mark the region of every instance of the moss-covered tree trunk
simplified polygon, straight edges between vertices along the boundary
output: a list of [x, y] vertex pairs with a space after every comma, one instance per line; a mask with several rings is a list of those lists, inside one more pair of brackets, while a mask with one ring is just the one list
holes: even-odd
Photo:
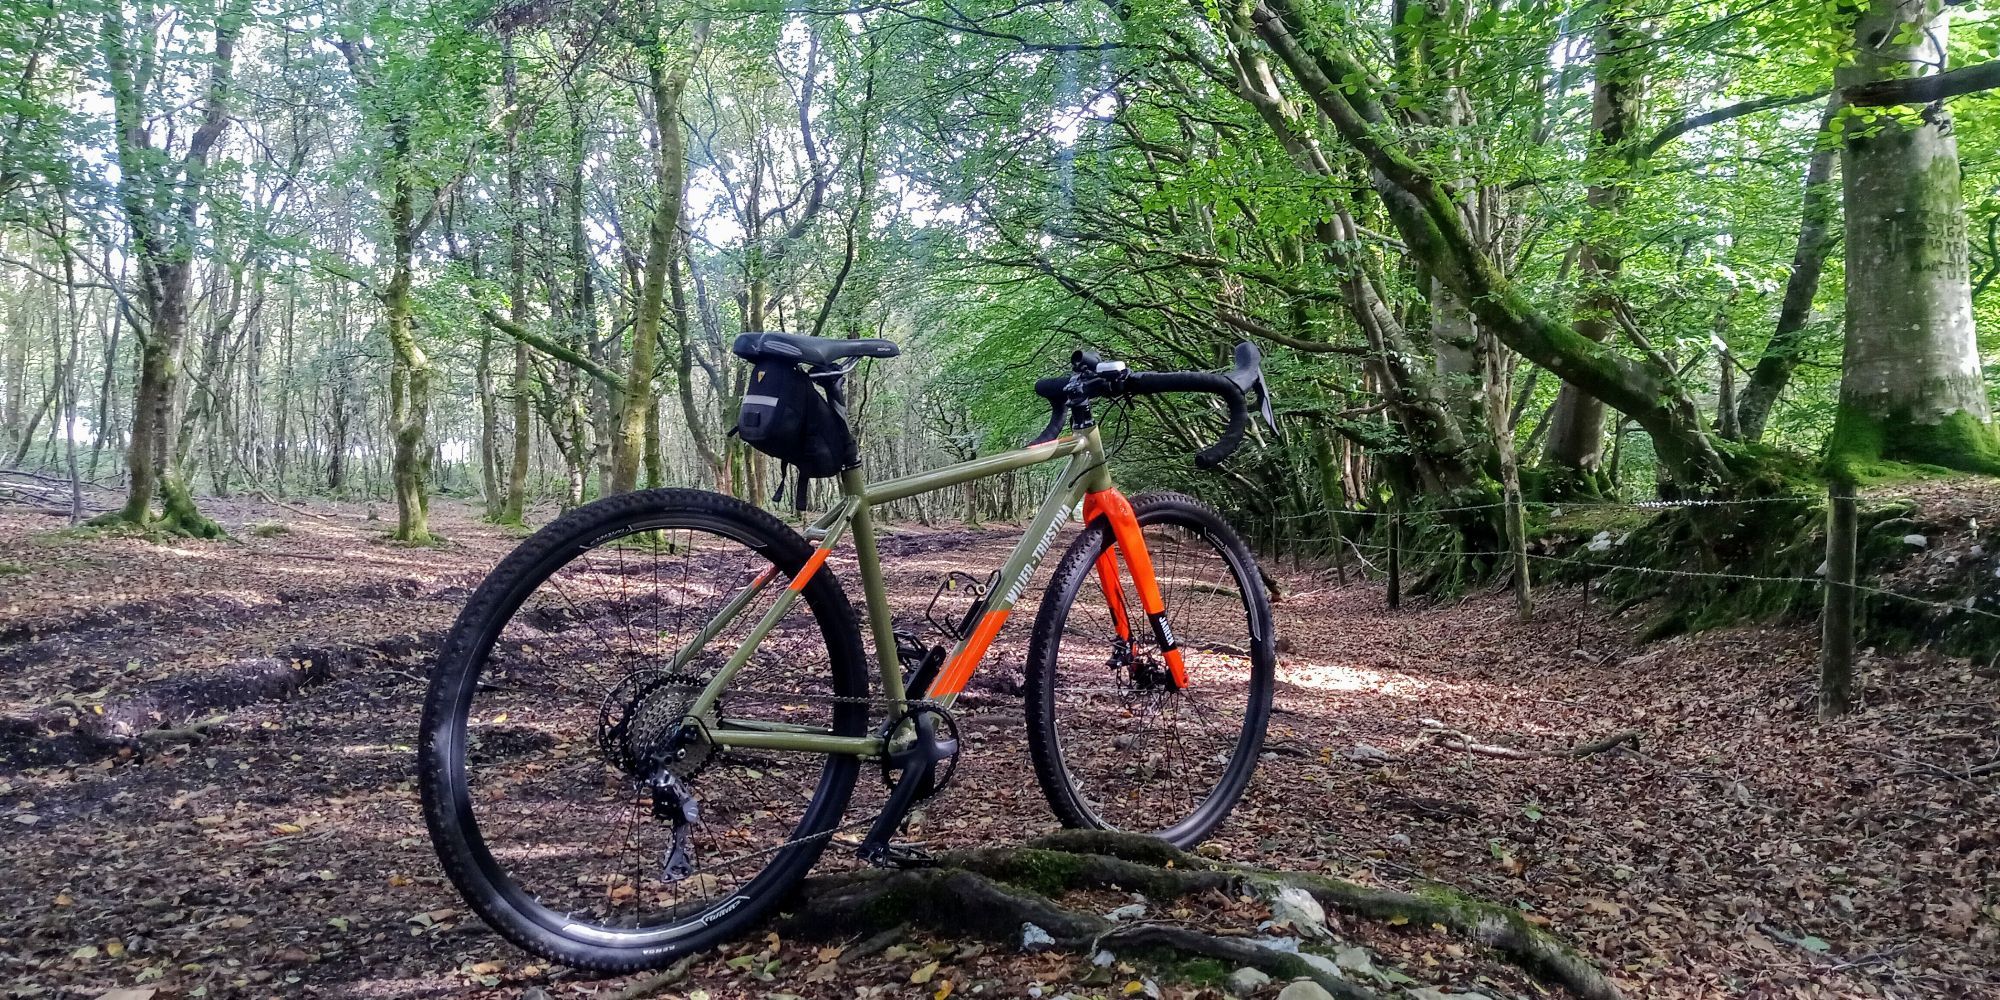
[[[1469, 385], [1477, 381], [1471, 344], [1477, 339], [1473, 319], [1453, 293], [1439, 285], [1442, 307], [1458, 325], [1441, 334], [1433, 327], [1439, 361], [1435, 370], [1428, 370], [1416, 342], [1383, 295], [1375, 275], [1354, 248], [1360, 243], [1358, 228], [1347, 206], [1330, 198], [1326, 218], [1313, 229], [1318, 251], [1342, 278], [1340, 285], [1344, 307], [1368, 342], [1367, 369], [1379, 381], [1391, 415], [1411, 445], [1413, 471], [1429, 490], [1442, 494], [1488, 488], [1477, 447], [1463, 423], [1472, 412], [1456, 405], [1447, 385], [1455, 372]], [[1229, 7], [1221, 38], [1229, 45], [1237, 95], [1256, 111], [1302, 172], [1335, 186], [1352, 182], [1314, 138], [1298, 105], [1284, 94], [1273, 66], [1258, 42], [1252, 6], [1238, 2]]]
[[211, 156], [228, 125], [235, 41], [251, 9], [245, 0], [233, 0], [218, 16], [201, 123], [178, 160], [154, 145], [139, 70], [135, 70], [123, 4], [105, 5], [100, 39], [113, 106], [115, 151], [119, 166], [117, 199], [132, 240], [130, 247], [145, 322], [128, 452], [129, 490], [123, 508], [100, 519], [144, 526], [156, 523], [151, 510], [156, 496], [163, 502], [158, 524], [167, 530], [205, 537], [220, 536], [221, 528], [198, 512], [187, 489], [178, 482], [175, 466], [175, 408], [179, 358], [186, 330], [199, 214], [205, 198]]
[[[1593, 41], [1592, 145], [1589, 153], [1591, 181], [1587, 187], [1588, 229], [1578, 251], [1577, 264], [1583, 290], [1572, 326], [1577, 333], [1596, 343], [1606, 342], [1616, 330], [1616, 311], [1621, 303], [1615, 288], [1623, 263], [1620, 215], [1629, 195], [1630, 175], [1637, 164], [1630, 145], [1644, 90], [1644, 59], [1649, 51], [1627, 5], [1615, 2], [1605, 4]], [[1605, 402], [1565, 380], [1549, 417], [1543, 459], [1553, 485], [1564, 491], [1594, 492], [1603, 479]]]
[[[1950, 115], [1942, 103], [1931, 103], [1913, 114], [1897, 114], [1895, 109], [1854, 109], [1844, 117], [1842, 163], [1845, 215], [1847, 300], [1844, 362], [1839, 407], [1828, 456], [1829, 470], [1842, 479], [1862, 478], [1879, 461], [1918, 462], [2000, 475], [2000, 439], [1991, 420], [1973, 322], [1960, 166]], [[1872, 0], [1855, 20], [1853, 62], [1836, 73], [1842, 87], [1933, 72], [1944, 63], [1947, 27], [1941, 0]]]
[[416, 336], [411, 295], [413, 234], [412, 197], [400, 168], [392, 182], [391, 223], [394, 248], [393, 273], [382, 295], [391, 356], [389, 383], [392, 454], [391, 480], [398, 510], [398, 524], [393, 536], [400, 541], [422, 544], [432, 541], [428, 526], [428, 483], [430, 460], [427, 431], [431, 392], [431, 365]]
[[655, 409], [654, 377], [664, 315], [669, 260], [679, 251], [678, 232], [686, 173], [684, 142], [681, 132], [679, 107], [691, 64], [707, 38], [706, 22], [695, 25], [689, 53], [670, 64], [661, 43], [648, 46], [648, 76], [658, 151], [655, 169], [655, 207], [649, 227], [627, 374], [617, 415], [617, 428], [613, 443], [608, 493], [620, 493], [635, 490], [645, 449], [648, 422]]
[[1656, 351], [1643, 350], [1644, 360], [1634, 360], [1589, 339], [1534, 306], [1469, 235], [1451, 190], [1407, 153], [1365, 71], [1351, 52], [1336, 45], [1289, 0], [1271, 0], [1254, 14], [1257, 31], [1345, 141], [1368, 159], [1374, 185], [1412, 256], [1468, 304], [1481, 327], [1530, 360], [1631, 417], [1652, 436], [1663, 467], [1676, 490], [1702, 492], [1728, 489], [1738, 476], [1708, 434], [1695, 403], [1680, 384], [1674, 367]]
[[1838, 147], [1828, 142], [1828, 128], [1841, 103], [1837, 94], [1829, 103], [1817, 141], [1821, 143], [1810, 156], [1802, 195], [1800, 231], [1775, 328], [1749, 377], [1738, 401], [1737, 420], [1742, 439], [1754, 442], [1762, 439], [1771, 411], [1804, 354], [1806, 329], [1827, 257], [1835, 241], [1836, 193], [1832, 180], [1838, 154]]

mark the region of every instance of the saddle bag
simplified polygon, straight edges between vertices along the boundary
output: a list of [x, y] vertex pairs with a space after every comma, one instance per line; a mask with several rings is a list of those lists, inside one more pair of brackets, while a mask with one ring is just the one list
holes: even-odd
[[846, 419], [843, 405], [829, 395], [798, 365], [787, 362], [767, 361], [756, 364], [742, 400], [735, 432], [750, 446], [797, 469], [802, 479], [830, 477], [859, 464], [859, 451]]

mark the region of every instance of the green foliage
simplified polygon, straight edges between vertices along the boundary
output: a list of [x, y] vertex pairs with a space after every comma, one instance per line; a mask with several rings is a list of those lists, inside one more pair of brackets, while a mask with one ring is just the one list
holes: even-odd
[[[407, 190], [414, 332], [436, 383], [428, 437], [439, 492], [471, 497], [506, 477], [516, 429], [529, 441], [526, 490], [564, 505], [595, 497], [617, 395], [574, 359], [618, 371], [627, 354], [661, 141], [643, 85], [648, 58], [689, 52], [698, 29], [710, 32], [679, 114], [689, 177], [657, 384], [662, 476], [768, 499], [776, 472], [727, 438], [743, 375], [728, 343], [752, 325], [899, 340], [905, 355], [853, 376], [853, 416], [878, 477], [1019, 445], [1049, 418], [1029, 386], [1087, 346], [1143, 370], [1221, 368], [1239, 338], [1263, 345], [1278, 418], [1220, 474], [1197, 473], [1188, 460], [1223, 424], [1210, 400], [1173, 397], [1099, 411], [1127, 487], [1188, 489], [1233, 510], [1274, 544], [1325, 545], [1327, 510], [1490, 491], [1501, 469], [1485, 394], [1500, 394], [1531, 495], [1650, 496], [1670, 448], [1614, 418], [1604, 471], [1571, 483], [1535, 466], [1559, 379], [1505, 356], [1506, 385], [1453, 366], [1420, 231], [1399, 229], [1362, 158], [1238, 7], [1155, 1], [974, 10], [933, 0], [826, 15], [764, 0], [701, 8], [499, 5], [487, 0], [390, 0], [307, 9], [251, 7], [239, 51], [232, 125], [192, 224], [198, 275], [187, 375], [225, 398], [190, 437], [191, 484], [221, 490], [246, 481], [374, 497], [386, 494], [391, 359], [380, 302], [399, 251], [390, 200]], [[1329, 73], [1347, 99], [1378, 98], [1395, 155], [1450, 186], [1516, 312], [1562, 325], [1595, 294], [1617, 300], [1619, 322], [1603, 345], [1572, 345], [1595, 361], [1669, 371], [1661, 395], [1683, 394], [1715, 426], [1725, 373], [1752, 364], [1768, 345], [1800, 235], [1800, 175], [1814, 150], [1896, 119], [1847, 113], [1821, 137], [1822, 93], [1852, 56], [1854, 3], [1626, 4], [1624, 46], [1604, 61], [1638, 90], [1633, 133], [1603, 143], [1592, 124], [1593, 40], [1607, 7], [1579, 2], [1361, 5], [1295, 0], [1302, 38], [1353, 58]], [[115, 472], [135, 338], [99, 344], [99, 330], [120, 330], [131, 237], [118, 226], [100, 1], [40, 2], [0, 12], [0, 347], [0, 387], [33, 398], [69, 357], [41, 324], [79, 295], [73, 424], [100, 438], [98, 477]], [[1785, 492], [1821, 474], [1797, 456], [1830, 454], [1857, 479], [1894, 473], [1875, 458], [1993, 469], [1992, 437], [1950, 422], [1933, 435], [1890, 437], [1837, 410], [1845, 284], [1837, 232], [1792, 375], [1758, 450], [1718, 444], [1747, 493]], [[158, 31], [128, 32], [150, 70], [138, 102], [163, 149], [132, 173], [160, 182], [193, 132], [222, 2], [176, 3]], [[2000, 98], [1954, 99], [1978, 329], [1988, 359], [2000, 346]], [[1953, 11], [1951, 63], [1990, 57], [2000, 22], [1978, 3]], [[1792, 101], [1669, 136], [1678, 122], [1742, 102], [1781, 97]], [[1583, 245], [1616, 252], [1617, 278], [1596, 289], [1577, 262]], [[1259, 107], [1235, 74], [1257, 59], [1279, 101]], [[513, 341], [492, 314], [542, 338], [515, 373]], [[30, 461], [55, 455], [54, 420], [43, 420]], [[201, 338], [216, 329], [216, 371], [202, 370]]]

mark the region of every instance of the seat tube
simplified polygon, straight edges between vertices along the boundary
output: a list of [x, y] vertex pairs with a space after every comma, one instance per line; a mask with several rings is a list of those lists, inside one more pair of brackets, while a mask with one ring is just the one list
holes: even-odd
[[866, 501], [866, 489], [861, 468], [843, 470], [840, 480], [843, 496], [858, 500], [850, 522], [851, 535], [863, 587], [867, 615], [871, 629], [883, 692], [889, 704], [899, 711], [904, 707], [906, 698], [893, 630], [893, 622], [872, 522], [872, 509]]

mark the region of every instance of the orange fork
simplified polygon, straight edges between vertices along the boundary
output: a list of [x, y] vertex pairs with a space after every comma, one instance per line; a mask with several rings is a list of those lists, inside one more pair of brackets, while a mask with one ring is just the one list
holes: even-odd
[[1096, 564], [1097, 575], [1111, 610], [1119, 637], [1129, 643], [1133, 637], [1117, 571], [1116, 558], [1122, 557], [1133, 579], [1141, 601], [1176, 687], [1185, 690], [1188, 683], [1182, 652], [1171, 631], [1153, 565], [1134, 511], [1128, 500], [1116, 488], [1087, 492], [1084, 503], [1085, 524], [1102, 514], [1113, 532], [1114, 547], [1099, 555]]

